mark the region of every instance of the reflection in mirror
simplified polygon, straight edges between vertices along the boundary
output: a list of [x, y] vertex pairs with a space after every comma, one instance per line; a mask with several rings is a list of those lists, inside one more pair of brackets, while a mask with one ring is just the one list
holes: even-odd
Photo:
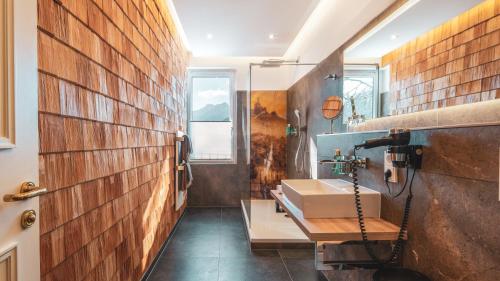
[[[394, 116], [423, 111], [449, 108], [455, 106], [498, 99], [498, 83], [492, 83], [494, 74], [489, 69], [498, 59], [489, 51], [499, 47], [498, 39], [486, 44], [475, 44], [490, 38], [497, 38], [500, 25], [490, 24], [497, 21], [498, 0], [475, 1], [406, 1], [414, 3], [394, 7], [395, 11], [388, 10], [386, 16], [380, 17], [362, 31], [360, 35], [355, 37], [343, 51], [345, 68], [344, 91], [344, 123], [348, 123], [349, 130], [355, 124], [371, 118]], [[379, 66], [377, 79], [365, 71], [371, 72], [364, 66]], [[465, 34], [468, 36], [466, 41], [461, 39]], [[467, 52], [458, 52], [466, 48]], [[468, 48], [472, 43], [475, 48]], [[358, 72], [365, 73], [359, 77]], [[420, 20], [425, 17], [425, 21]]]
[[379, 91], [378, 65], [345, 65], [344, 68], [343, 89], [344, 107], [343, 121], [347, 126], [348, 130], [366, 120], [378, 117]]

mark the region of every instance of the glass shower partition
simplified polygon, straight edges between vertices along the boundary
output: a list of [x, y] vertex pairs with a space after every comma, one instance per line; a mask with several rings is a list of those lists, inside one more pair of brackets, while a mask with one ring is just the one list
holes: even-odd
[[[241, 116], [242, 117], [243, 137], [245, 141], [246, 157], [245, 168], [248, 173], [248, 181], [247, 190], [242, 193], [242, 205], [247, 225], [249, 229], [249, 237], [252, 247], [255, 241], [275, 241], [270, 243], [279, 243], [292, 240], [297, 241], [301, 239], [308, 240], [294, 223], [282, 213], [277, 213], [275, 203], [271, 191], [281, 184], [281, 180], [287, 178], [287, 158], [294, 159], [290, 155], [289, 147], [297, 148], [302, 145], [300, 157], [306, 159], [307, 134], [303, 134], [300, 145], [298, 134], [287, 136], [287, 126], [289, 122], [299, 130], [306, 125], [307, 112], [299, 104], [302, 119], [296, 120], [294, 110], [289, 111], [287, 85], [302, 73], [306, 73], [317, 65], [283, 61], [270, 61], [261, 63], [249, 64], [249, 89], [245, 94], [245, 106]], [[266, 89], [266, 85], [272, 85], [271, 89]], [[287, 233], [283, 233], [283, 229], [287, 229]], [[276, 82], [283, 86], [277, 86]], [[275, 88], [282, 88], [280, 91]]]

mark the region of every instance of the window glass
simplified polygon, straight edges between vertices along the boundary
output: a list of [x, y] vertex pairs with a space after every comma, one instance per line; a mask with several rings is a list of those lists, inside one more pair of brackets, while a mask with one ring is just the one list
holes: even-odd
[[225, 77], [193, 77], [192, 82], [192, 96], [191, 121], [231, 121], [230, 114], [230, 83], [230, 79]]
[[235, 110], [233, 109], [234, 103], [233, 75], [232, 72], [223, 72], [219, 71], [204, 70], [190, 72], [190, 95], [189, 122], [189, 133], [192, 143], [192, 150], [191, 159], [195, 161], [232, 161], [234, 158], [235, 144], [233, 125]]
[[191, 158], [199, 160], [228, 160], [232, 158], [232, 126], [231, 122], [191, 122], [191, 133], [193, 149]]

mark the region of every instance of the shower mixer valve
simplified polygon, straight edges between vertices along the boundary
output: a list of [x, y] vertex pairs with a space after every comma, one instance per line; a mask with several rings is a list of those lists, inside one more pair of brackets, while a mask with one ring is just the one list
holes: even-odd
[[363, 157], [342, 155], [340, 149], [336, 149], [335, 154], [332, 160], [324, 160], [320, 161], [320, 164], [332, 164], [332, 173], [336, 175], [348, 175], [352, 177], [352, 172], [354, 164], [359, 168], [366, 168], [368, 159]]

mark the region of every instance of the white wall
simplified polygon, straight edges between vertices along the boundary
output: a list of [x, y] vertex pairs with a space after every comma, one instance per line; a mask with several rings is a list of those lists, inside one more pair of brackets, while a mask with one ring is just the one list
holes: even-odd
[[[298, 57], [301, 63], [318, 63], [326, 58], [389, 6], [395, 0], [358, 0], [354, 1], [336, 0], [321, 0], [283, 57], [288, 60], [296, 60]], [[252, 84], [253, 89], [262, 90], [286, 90], [311, 70], [314, 66], [302, 66], [298, 67], [264, 68], [256, 68], [253, 73]], [[237, 70], [237, 90], [248, 90], [248, 72], [250, 62], [258, 63], [264, 61], [265, 57], [193, 57], [190, 66], [194, 68], [231, 68]]]
[[[192, 57], [190, 65], [191, 68], [221, 68], [236, 69], [236, 90], [249, 90], [249, 63], [259, 63], [268, 58], [258, 57]], [[254, 66], [252, 72], [252, 90], [288, 90], [288, 72], [286, 68], [262, 68]]]
[[[286, 59], [299, 57], [301, 62], [320, 62], [326, 58], [334, 51], [340, 47], [365, 26], [374, 18], [381, 13], [395, 1], [393, 0], [379, 0], [375, 1], [363, 0], [352, 1], [338, 0], [323, 0], [318, 5], [284, 56]], [[292, 85], [309, 71], [300, 68], [291, 78], [290, 85]]]

